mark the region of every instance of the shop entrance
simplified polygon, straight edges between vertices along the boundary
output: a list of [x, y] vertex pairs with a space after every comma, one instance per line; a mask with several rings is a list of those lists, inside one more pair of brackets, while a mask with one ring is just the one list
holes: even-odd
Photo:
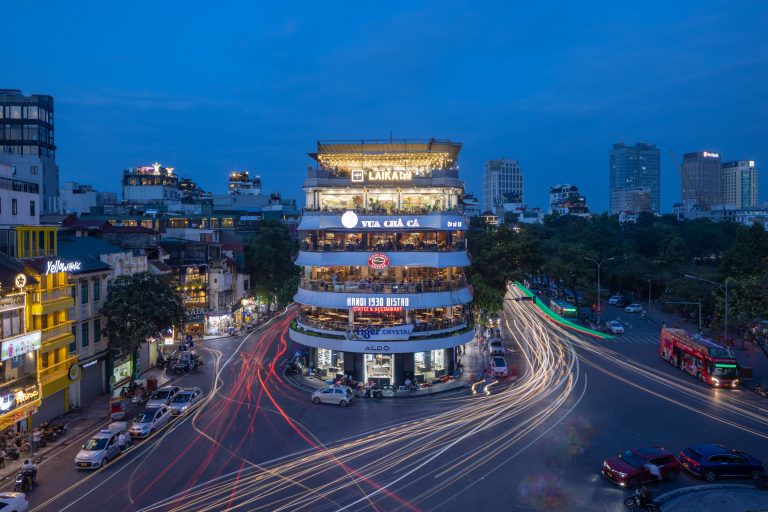
[[394, 381], [394, 358], [392, 354], [364, 354], [365, 382], [371, 382], [378, 386], [391, 386]]

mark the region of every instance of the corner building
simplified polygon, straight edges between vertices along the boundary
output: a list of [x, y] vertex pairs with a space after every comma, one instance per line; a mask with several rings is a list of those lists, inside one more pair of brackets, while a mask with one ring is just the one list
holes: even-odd
[[469, 265], [466, 246], [468, 223], [461, 210], [464, 187], [457, 170], [461, 143], [432, 139], [424, 141], [320, 141], [316, 153], [309, 154], [318, 164], [309, 168], [303, 189], [306, 194], [306, 210], [298, 229], [300, 248], [296, 263], [304, 269], [295, 300], [299, 305], [298, 315], [290, 330], [292, 340], [310, 348], [310, 364], [324, 376], [350, 375], [357, 381], [372, 381], [379, 385], [400, 385], [407, 379], [425, 383], [455, 371], [457, 346], [473, 340], [470, 304], [472, 297], [463, 268]]

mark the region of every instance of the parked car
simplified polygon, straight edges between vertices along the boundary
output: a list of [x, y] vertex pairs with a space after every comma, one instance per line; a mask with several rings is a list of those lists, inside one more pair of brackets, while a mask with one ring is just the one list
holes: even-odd
[[287, 363], [286, 368], [286, 374], [294, 374], [298, 375], [302, 374], [304, 370], [304, 367], [301, 356], [295, 356], [292, 360]]
[[351, 404], [354, 398], [354, 395], [350, 387], [346, 386], [337, 386], [317, 390], [312, 393], [311, 399], [314, 404], [327, 403], [337, 404], [342, 407], [346, 407]]
[[507, 363], [503, 357], [492, 357], [491, 360], [490, 370], [493, 376], [502, 377], [507, 377], [509, 374]]
[[615, 295], [614, 295], [609, 298], [608, 303], [610, 305], [617, 305], [620, 301], [625, 300], [623, 296], [619, 294]]
[[502, 341], [498, 339], [495, 339], [490, 342], [490, 353], [493, 355], [505, 355], [506, 351], [505, 347], [503, 345]]
[[637, 303], [634, 303], [630, 304], [624, 308], [624, 311], [628, 313], [634, 313], [642, 311], [643, 309], [642, 305]]
[[184, 389], [171, 400], [169, 407], [172, 415], [183, 415], [193, 409], [203, 401], [204, 395], [200, 388], [195, 387]]
[[605, 459], [601, 472], [606, 478], [622, 487], [626, 486], [632, 488], [644, 483], [657, 480], [644, 465], [651, 464], [658, 466], [662, 478], [670, 483], [676, 480], [680, 471], [680, 461], [670, 452], [660, 447], [629, 448], [617, 454], [617, 456]]
[[102, 467], [120, 454], [120, 448], [118, 440], [121, 433], [126, 437], [126, 445], [129, 445], [131, 437], [126, 430], [127, 425], [126, 422], [114, 422], [110, 424], [108, 429], [102, 429], [88, 441], [76, 455], [74, 461], [75, 468], [82, 469], [96, 469]]
[[2, 492], [0, 495], [0, 509], [4, 512], [25, 512], [28, 508], [28, 502], [24, 493], [16, 492]]
[[172, 416], [168, 406], [162, 406], [157, 408], [149, 408], [135, 417], [129, 431], [131, 436], [136, 437], [147, 437], [167, 424], [170, 420]]
[[764, 466], [761, 461], [743, 451], [731, 450], [722, 445], [716, 444], [693, 445], [680, 452], [680, 460], [683, 467], [694, 475], [701, 477], [710, 482], [723, 477], [745, 477], [755, 479], [764, 472]]
[[165, 386], [157, 389], [150, 397], [146, 405], [148, 409], [161, 406], [166, 406], [170, 404], [172, 400], [182, 389], [178, 386]]
[[618, 300], [615, 305], [619, 308], [623, 308], [627, 306], [629, 303], [628, 299], [622, 298]]
[[613, 320], [606, 322], [606, 327], [611, 333], [616, 334], [623, 333], [625, 332], [624, 327], [622, 323], [616, 320]]

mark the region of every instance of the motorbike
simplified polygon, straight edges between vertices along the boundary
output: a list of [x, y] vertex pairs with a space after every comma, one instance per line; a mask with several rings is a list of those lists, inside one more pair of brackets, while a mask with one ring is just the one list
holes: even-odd
[[14, 445], [10, 445], [12, 446], [9, 446], [5, 449], [6, 453], [6, 457], [10, 458], [12, 460], [18, 460], [20, 456], [18, 448]]
[[644, 505], [645, 506], [641, 505], [642, 501], [641, 494], [641, 488], [637, 487], [634, 492], [633, 495], [625, 499], [624, 504], [629, 507], [636, 507], [636, 509], [651, 512], [661, 512], [661, 508], [660, 505], [652, 501]]
[[31, 491], [33, 486], [36, 479], [37, 470], [36, 469], [32, 470], [22, 470], [18, 472], [16, 476], [15, 481], [14, 492], [26, 492]]
[[764, 398], [768, 398], [768, 388], [767, 388], [760, 384], [758, 384], [753, 390], [755, 393]]

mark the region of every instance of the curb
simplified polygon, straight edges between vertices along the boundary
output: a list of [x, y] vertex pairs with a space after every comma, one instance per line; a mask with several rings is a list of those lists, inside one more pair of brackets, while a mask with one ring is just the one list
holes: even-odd
[[734, 489], [745, 490], [747, 489], [758, 490], [754, 485], [734, 484], [713, 484], [709, 485], [699, 485], [686, 487], [663, 494], [655, 498], [654, 501], [660, 504], [662, 504], [678, 497], [697, 492], [704, 491], [727, 489]]

